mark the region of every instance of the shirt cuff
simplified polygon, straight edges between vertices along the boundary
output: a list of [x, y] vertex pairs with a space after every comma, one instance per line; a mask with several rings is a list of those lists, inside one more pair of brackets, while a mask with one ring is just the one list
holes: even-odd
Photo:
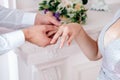
[[[5, 37], [8, 42], [7, 41], [8, 44], [8, 48], [15, 48], [20, 46], [25, 43], [25, 39], [24, 34], [22, 31], [23, 30], [18, 30], [20, 31], [16, 31], [5, 34], [2, 36], [6, 36]], [[6, 45], [6, 47], [7, 47], [7, 46]]]
[[22, 21], [22, 24], [30, 25], [34, 25], [35, 17], [36, 17], [36, 13], [24, 13]]

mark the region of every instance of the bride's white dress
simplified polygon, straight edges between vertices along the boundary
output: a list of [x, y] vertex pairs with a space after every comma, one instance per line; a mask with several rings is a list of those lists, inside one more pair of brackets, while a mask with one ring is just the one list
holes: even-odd
[[120, 38], [117, 39], [111, 42], [106, 46], [104, 48], [104, 38], [105, 34], [109, 27], [110, 29], [111, 25], [113, 25], [119, 18], [120, 20], [120, 9], [116, 14], [112, 22], [105, 27], [103, 29], [101, 32], [100, 36], [99, 37], [98, 42], [99, 48], [102, 54], [103, 58], [102, 65], [100, 73], [98, 80], [120, 80]]

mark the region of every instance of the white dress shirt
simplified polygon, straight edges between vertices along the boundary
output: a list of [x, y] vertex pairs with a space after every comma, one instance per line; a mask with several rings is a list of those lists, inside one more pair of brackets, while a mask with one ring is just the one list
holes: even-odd
[[3, 54], [9, 51], [10, 50], [20, 46], [21, 45], [25, 42], [25, 39], [23, 31], [20, 29], [26, 28], [24, 27], [29, 27], [29, 26], [34, 24], [34, 22], [36, 14], [34, 13], [30, 13], [17, 10], [8, 9], [1, 6], [0, 7], [0, 54]]

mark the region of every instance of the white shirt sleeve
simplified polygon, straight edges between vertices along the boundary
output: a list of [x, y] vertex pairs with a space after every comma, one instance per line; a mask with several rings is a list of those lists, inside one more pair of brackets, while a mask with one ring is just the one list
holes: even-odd
[[[8, 9], [1, 6], [0, 7], [0, 28], [5, 28], [7, 29], [16, 30], [24, 28], [28, 27], [32, 25], [34, 25], [34, 24], [36, 13], [31, 13], [25, 12], [18, 10]], [[7, 32], [4, 30], [2, 30], [0, 34], [0, 54], [2, 54], [8, 52], [10, 50], [20, 46], [21, 45], [25, 42], [25, 40], [24, 33], [20, 30], [19, 31]]]
[[36, 13], [26, 13], [28, 12], [24, 13], [22, 21], [21, 25], [22, 24], [24, 24], [33, 25], [35, 21]]
[[19, 29], [20, 29], [31, 26], [31, 25], [35, 25], [34, 24], [36, 13], [25, 12], [20, 10], [12, 9], [5, 8], [1, 6], [0, 7], [0, 28], [2, 26], [3, 27], [11, 29], [16, 29], [14, 30]]
[[22, 45], [25, 41], [24, 33], [20, 30], [16, 31], [15, 31], [4, 34], [0, 35], [0, 54], [3, 54], [9, 51], [10, 50], [20, 46], [21, 45]]

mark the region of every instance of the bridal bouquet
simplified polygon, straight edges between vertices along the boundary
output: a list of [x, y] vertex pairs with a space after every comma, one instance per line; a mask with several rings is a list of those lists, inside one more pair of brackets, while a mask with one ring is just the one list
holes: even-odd
[[44, 14], [46, 14], [50, 15], [55, 16], [57, 20], [62, 22], [63, 23], [72, 23], [70, 22], [80, 23], [84, 24], [86, 21], [87, 15], [86, 13], [87, 9], [83, 6], [82, 2], [79, 1], [81, 0], [41, 0], [43, 1], [39, 3], [39, 11], [44, 11]]

